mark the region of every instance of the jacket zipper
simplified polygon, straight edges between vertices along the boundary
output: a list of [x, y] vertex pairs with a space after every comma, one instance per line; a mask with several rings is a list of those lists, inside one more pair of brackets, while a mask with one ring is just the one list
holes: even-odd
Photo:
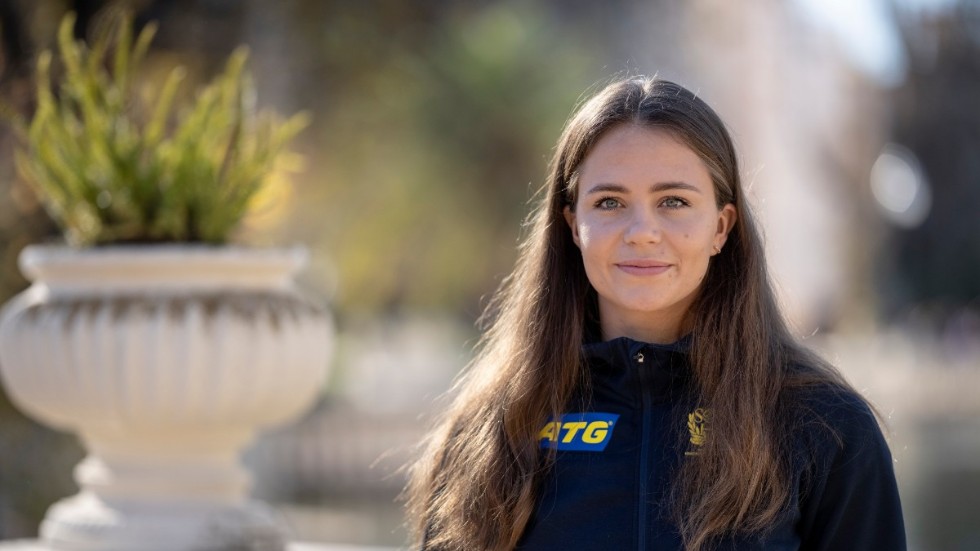
[[638, 489], [639, 502], [638, 507], [638, 551], [646, 551], [646, 544], [648, 528], [649, 484], [649, 472], [648, 474], [650, 441], [649, 434], [649, 428], [651, 424], [651, 411], [648, 394], [646, 390], [646, 371], [650, 368], [643, 365], [645, 359], [642, 352], [638, 352], [633, 358], [636, 364], [640, 383], [639, 387], [641, 398], [641, 442]]

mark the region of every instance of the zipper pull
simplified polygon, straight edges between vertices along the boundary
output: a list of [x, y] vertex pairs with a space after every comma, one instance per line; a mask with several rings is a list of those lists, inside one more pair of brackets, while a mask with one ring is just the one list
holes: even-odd
[[638, 363], [643, 363], [644, 361], [644, 355], [640, 352], [638, 352], [634, 357], [635, 361]]

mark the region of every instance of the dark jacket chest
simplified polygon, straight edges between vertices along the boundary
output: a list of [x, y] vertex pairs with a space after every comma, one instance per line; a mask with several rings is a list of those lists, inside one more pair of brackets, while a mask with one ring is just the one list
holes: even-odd
[[[606, 354], [590, 359], [591, 385], [570, 403], [568, 413], [543, 432], [542, 446], [557, 447], [555, 461], [541, 484], [536, 509], [518, 549], [525, 550], [682, 550], [681, 540], [671, 517], [670, 501], [671, 483], [682, 461], [696, 461], [699, 442], [711, 436], [701, 410], [692, 398], [685, 354], [670, 350], [643, 348], [635, 346], [602, 351]], [[764, 538], [734, 538], [725, 542], [717, 549], [758, 550], [794, 550], [800, 547], [794, 528], [796, 514], [790, 514]], [[582, 419], [614, 419], [604, 447], [575, 446], [583, 436]]]

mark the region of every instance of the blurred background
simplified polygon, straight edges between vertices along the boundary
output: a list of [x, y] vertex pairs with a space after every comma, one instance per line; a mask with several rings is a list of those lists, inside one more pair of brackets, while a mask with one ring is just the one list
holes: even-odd
[[[520, 229], [564, 121], [584, 94], [616, 76], [656, 73], [699, 92], [732, 127], [753, 204], [763, 222], [771, 268], [798, 335], [833, 360], [884, 414], [903, 496], [911, 550], [980, 550], [980, 0], [656, 0], [451, 2], [444, 0], [149, 0], [125, 2], [42, 0], [0, 0], [0, 101], [9, 109], [32, 113], [33, 64], [40, 50], [53, 47], [56, 26], [67, 9], [78, 12], [77, 37], [91, 36], [113, 8], [129, 7], [140, 24], [156, 19], [161, 24], [143, 77], [150, 86], [176, 63], [186, 65], [191, 82], [207, 82], [238, 43], [249, 44], [260, 104], [288, 113], [306, 109], [315, 121], [295, 142], [298, 172], [276, 175], [237, 239], [256, 246], [301, 243], [314, 253], [303, 285], [329, 301], [338, 328], [338, 346], [329, 383], [315, 409], [300, 422], [262, 436], [245, 456], [255, 475], [254, 494], [274, 505], [300, 540], [398, 546], [406, 541], [397, 495], [405, 480], [398, 468], [408, 461], [443, 393], [470, 356], [481, 307], [513, 265]], [[70, 472], [83, 453], [73, 436], [50, 431], [25, 418], [0, 396], [0, 538], [32, 536], [48, 504], [75, 491]], [[28, 285], [15, 266], [18, 253], [28, 243], [58, 238], [58, 231], [13, 168], [14, 135], [5, 125], [0, 130], [0, 299], [5, 300]]]

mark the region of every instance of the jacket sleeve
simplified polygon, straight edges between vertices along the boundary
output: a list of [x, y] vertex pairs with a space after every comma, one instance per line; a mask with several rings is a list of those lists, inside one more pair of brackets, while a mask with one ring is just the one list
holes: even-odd
[[803, 481], [799, 529], [801, 540], [801, 551], [829, 551], [846, 549], [852, 551], [906, 551], [906, 543], [903, 516], [890, 452], [874, 415], [862, 398], [849, 393], [836, 393], [821, 400], [814, 410], [820, 417], [818, 437], [813, 440], [815, 461]]

